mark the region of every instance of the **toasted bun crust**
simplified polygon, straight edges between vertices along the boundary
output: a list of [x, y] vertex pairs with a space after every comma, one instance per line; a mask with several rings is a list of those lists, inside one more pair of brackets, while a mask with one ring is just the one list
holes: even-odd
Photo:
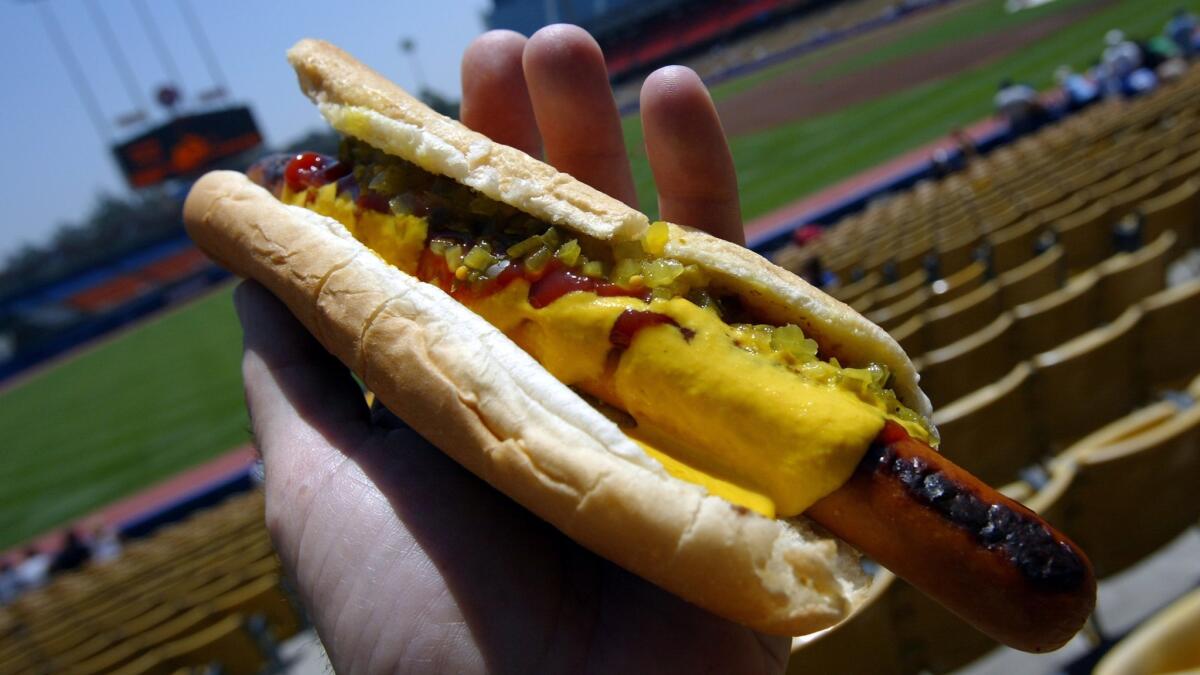
[[[282, 203], [240, 174], [214, 171], [197, 182], [185, 205], [185, 221], [192, 238], [217, 261], [240, 275], [258, 280], [279, 296], [322, 344], [357, 373], [387, 406], [461, 464], [590, 549], [706, 609], [765, 632], [798, 636], [833, 624], [858, 602], [869, 583], [850, 548], [815, 530], [806, 519], [772, 520], [736, 507], [697, 486], [672, 478], [607, 419], [559, 382], [495, 328], [439, 290], [382, 262], [333, 219]], [[330, 44], [305, 39], [288, 53], [303, 87], [334, 127], [433, 172], [447, 175], [544, 220], [599, 239], [618, 241], [638, 238], [649, 224], [642, 214], [519, 151], [494, 142], [433, 111]], [[672, 225], [666, 255], [703, 266], [713, 280], [774, 321], [798, 324], [846, 365], [881, 362], [891, 367], [898, 396], [909, 406], [928, 417], [929, 403], [917, 387], [915, 370], [894, 340], [854, 311], [751, 252], [692, 229]]]

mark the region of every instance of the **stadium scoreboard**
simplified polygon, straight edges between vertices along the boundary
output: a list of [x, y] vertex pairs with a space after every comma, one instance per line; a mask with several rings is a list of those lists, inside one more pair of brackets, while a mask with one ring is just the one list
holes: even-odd
[[215, 111], [178, 116], [157, 127], [112, 147], [118, 163], [131, 187], [140, 188], [149, 187], [170, 179], [188, 177], [210, 168], [218, 162], [259, 146], [262, 142], [262, 136], [249, 108], [243, 105]]

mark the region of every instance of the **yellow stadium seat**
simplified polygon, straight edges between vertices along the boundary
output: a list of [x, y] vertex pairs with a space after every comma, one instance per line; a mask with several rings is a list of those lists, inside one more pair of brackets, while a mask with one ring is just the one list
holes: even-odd
[[271, 631], [272, 637], [277, 641], [286, 639], [296, 634], [300, 627], [299, 617], [281, 586], [280, 578], [276, 575], [271, 574], [250, 581], [241, 587], [224, 595], [213, 602], [214, 610], [221, 614], [241, 614], [247, 617], [262, 617]]
[[927, 238], [916, 242], [907, 244], [894, 256], [893, 263], [896, 276], [901, 279], [918, 272], [924, 276], [924, 268], [923, 263], [925, 259], [931, 252], [931, 243]]
[[1168, 262], [1176, 242], [1175, 234], [1169, 231], [1163, 233], [1159, 238], [1135, 252], [1117, 254], [1097, 267], [1100, 274], [1100, 321], [1112, 321], [1129, 307], [1143, 299], [1165, 288]]
[[1157, 149], [1151, 154], [1137, 164], [1136, 169], [1138, 175], [1142, 177], [1157, 176], [1161, 176], [1164, 171], [1176, 161], [1179, 155], [1179, 150], [1175, 147], [1165, 147], [1167, 148]]
[[72, 665], [62, 672], [69, 672], [73, 675], [98, 675], [115, 671], [132, 662], [144, 654], [139, 646], [129, 641], [124, 641], [113, 645], [87, 660]]
[[926, 350], [940, 349], [979, 331], [993, 321], [1003, 310], [998, 284], [993, 281], [985, 284], [961, 297], [925, 312], [923, 316], [925, 325], [923, 329]]
[[1033, 301], [1017, 306], [1013, 311], [1016, 324], [1014, 328], [1015, 342], [1019, 357], [1025, 359], [1053, 348], [1097, 326], [1099, 322], [1099, 274], [1088, 272], [1070, 281], [1065, 287]]
[[[1093, 184], [1088, 191], [1087, 198], [1093, 202], [1107, 199], [1134, 183], [1135, 177], [1132, 171], [1124, 170], [1113, 174]], [[1128, 160], [1122, 156], [1119, 160], [1123, 163]]]
[[158, 650], [164, 668], [161, 672], [165, 674], [181, 668], [195, 668], [216, 664], [223, 675], [253, 675], [261, 670], [266, 663], [264, 655], [245, 625], [245, 619], [239, 615], [230, 615], [209, 627], [165, 645]]
[[949, 404], [935, 407], [933, 420], [941, 435], [940, 451], [949, 459], [993, 486], [1001, 486], [1017, 479], [1021, 469], [1034, 465], [1042, 453], [1032, 422], [1031, 376], [1033, 368], [1027, 363], [1020, 363], [1004, 377]]
[[904, 667], [894, 620], [892, 602], [895, 588], [902, 583], [886, 570], [881, 570], [875, 577], [867, 598], [851, 615], [835, 626], [814, 635], [795, 638], [787, 668], [788, 675], [807, 675], [819, 673], [857, 673], [879, 675], [903, 675], [911, 671]]
[[980, 388], [998, 380], [1010, 369], [1013, 363], [1011, 339], [1012, 317], [1006, 312], [977, 332], [947, 346], [928, 352], [917, 359], [915, 364], [921, 375], [920, 385], [936, 406], [946, 405]]
[[1113, 253], [1113, 226], [1116, 220], [1107, 200], [1100, 200], [1083, 210], [1066, 217], [1058, 222], [1057, 231], [1059, 242], [1064, 247], [1064, 259], [1069, 273], [1074, 273], [1094, 266]]
[[933, 307], [942, 305], [959, 298], [980, 287], [985, 281], [986, 267], [981, 263], [975, 262], [956, 272], [936, 281], [931, 284], [931, 293], [928, 306]]
[[998, 646], [996, 642], [968, 624], [930, 598], [898, 578], [893, 603], [896, 628], [902, 648], [902, 655], [909, 673], [947, 673], [958, 669], [980, 658]]
[[177, 606], [170, 604], [159, 604], [123, 622], [119, 632], [124, 637], [136, 637], [167, 622], [181, 613]]
[[999, 274], [1009, 271], [1028, 261], [1034, 256], [1037, 241], [1046, 228], [1039, 217], [1029, 217], [992, 234], [990, 238], [992, 251], [992, 266], [994, 273]]
[[949, 239], [937, 247], [938, 261], [941, 274], [949, 275], [965, 268], [972, 263], [982, 238], [973, 231]]
[[789, 243], [773, 253], [769, 256], [772, 262], [777, 265], [798, 274], [813, 255], [811, 249]]
[[1200, 152], [1193, 152], [1189, 154], [1181, 154], [1180, 158], [1165, 171], [1163, 179], [1165, 189], [1172, 190], [1184, 183], [1200, 176]]
[[1032, 384], [1034, 415], [1044, 443], [1051, 448], [1060, 448], [1084, 436], [1107, 422], [1127, 414], [1142, 399], [1139, 379], [1130, 364], [1136, 364], [1136, 328], [1141, 315], [1140, 309], [1132, 308], [1111, 324], [1088, 332], [1050, 351], [1039, 354], [1033, 360], [1035, 371]]
[[1112, 422], [1089, 434], [1072, 445], [1068, 452], [1073, 455], [1078, 456], [1094, 449], [1107, 447], [1127, 441], [1163, 424], [1176, 416], [1179, 411], [1179, 405], [1170, 401], [1161, 401], [1138, 409]]
[[892, 336], [900, 345], [905, 352], [911, 356], [915, 356], [921, 354], [925, 351], [923, 333], [923, 319], [919, 315], [913, 317], [889, 331]]
[[888, 305], [878, 306], [867, 314], [867, 318], [886, 330], [893, 329], [918, 314], [924, 307], [928, 298], [928, 290], [922, 286], [908, 295]]
[[1063, 218], [1086, 207], [1088, 202], [1080, 193], [1073, 193], [1072, 195], [1046, 207], [1039, 212], [1038, 216], [1045, 225], [1053, 225]]
[[1143, 242], [1152, 242], [1168, 230], [1176, 233], [1178, 246], [1172, 257], [1172, 261], [1198, 243], [1195, 237], [1196, 229], [1200, 224], [1200, 179], [1194, 179], [1185, 182], [1173, 189], [1143, 203], [1140, 210], [1142, 215], [1141, 233]]
[[1004, 309], [1012, 309], [1021, 304], [1035, 300], [1048, 294], [1061, 287], [1065, 276], [1062, 246], [1055, 245], [1027, 262], [999, 276], [997, 280], [999, 284], [1002, 305]]
[[1119, 642], [1098, 662], [1094, 671], [1094, 675], [1154, 675], [1164, 673], [1176, 673], [1180, 675], [1200, 671], [1200, 589], [1192, 591], [1152, 617]]
[[906, 298], [926, 284], [926, 274], [922, 271], [918, 271], [899, 279], [893, 283], [879, 287], [874, 292], [874, 302], [877, 307], [887, 306]]
[[1193, 405], [1151, 425], [1108, 445], [1087, 441], [1069, 450], [1052, 464], [1052, 471], [1074, 471], [1074, 477], [1050, 519], [1087, 552], [1099, 577], [1103, 578], [1124, 570], [1160, 548], [1195, 523], [1200, 516], [1200, 500], [1196, 499], [1195, 486], [1200, 484], [1200, 406]]
[[1200, 280], [1193, 280], [1187, 283], [1164, 290], [1143, 300], [1140, 305], [1144, 315], [1139, 325], [1139, 365], [1149, 387], [1162, 388], [1182, 385], [1194, 374], [1200, 372], [1200, 350], [1197, 346], [1197, 337], [1200, 333]]
[[831, 294], [838, 299], [847, 304], [851, 304], [867, 293], [880, 285], [882, 277], [879, 273], [872, 273], [865, 276], [860, 280], [837, 287], [831, 290]]
[[113, 671], [111, 675], [167, 675], [173, 671], [157, 652], [151, 651], [140, 656]]
[[85, 662], [120, 644], [120, 637], [109, 634], [101, 634], [91, 636], [83, 642], [65, 651], [48, 655], [58, 667], [62, 667]]
[[1160, 193], [1162, 189], [1162, 180], [1156, 176], [1149, 176], [1111, 195], [1107, 199], [1114, 221], [1119, 220], [1138, 208], [1142, 203]]

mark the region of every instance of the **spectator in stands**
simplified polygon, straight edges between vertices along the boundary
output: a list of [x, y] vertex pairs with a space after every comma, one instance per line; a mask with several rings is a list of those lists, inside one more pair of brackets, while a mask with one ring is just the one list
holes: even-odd
[[1195, 41], [1197, 22], [1196, 16], [1184, 8], [1180, 7], [1175, 12], [1164, 28], [1164, 33], [1177, 47], [1184, 58], [1190, 58], [1194, 55], [1196, 50]]
[[1136, 92], [1129, 88], [1129, 78], [1133, 73], [1141, 68], [1143, 59], [1141, 49], [1135, 42], [1128, 40], [1122, 30], [1112, 29], [1105, 36], [1106, 46], [1102, 54], [1101, 69], [1103, 76], [1104, 92], [1106, 96], [1131, 95]]
[[[284, 566], [290, 573], [337, 671], [396, 670], [571, 672], [583, 664], [617, 672], [678, 672], [783, 673], [791, 640], [759, 634], [700, 610], [587, 551], [463, 469], [382, 408], [368, 409], [354, 379], [264, 287], [247, 282], [234, 297], [244, 332], [243, 373], [255, 438], [265, 464], [268, 525]], [[602, 54], [590, 36], [575, 26], [550, 26], [527, 38], [499, 30], [476, 38], [463, 58], [463, 122], [533, 154], [544, 154], [561, 169], [631, 204], [637, 199]], [[654, 72], [642, 87], [641, 108], [647, 155], [659, 190], [661, 217], [696, 226], [740, 243], [743, 239], [733, 163], [714, 106], [699, 78], [687, 68], [669, 67]]]
[[1029, 85], [1015, 82], [1010, 79], [1005, 79], [1000, 82], [994, 101], [997, 115], [1007, 123], [1010, 135], [1014, 138], [1036, 130], [1046, 119], [1046, 111], [1038, 99], [1037, 92]]
[[22, 593], [40, 588], [49, 580], [49, 572], [52, 559], [50, 555], [31, 545], [26, 551], [25, 558], [16, 567], [17, 580]]
[[15, 569], [7, 558], [0, 561], [0, 607], [7, 605], [14, 601], [19, 596], [20, 590], [20, 586]]
[[1076, 72], [1070, 65], [1061, 65], [1055, 72], [1055, 78], [1060, 88], [1064, 101], [1064, 112], [1070, 114], [1078, 111], [1090, 105], [1100, 99], [1100, 88], [1098, 84], [1086, 75]]
[[950, 131], [950, 136], [962, 158], [964, 166], [969, 165], [977, 159], [979, 155], [977, 143], [973, 137], [960, 127], [955, 127]]
[[91, 543], [91, 559], [93, 563], [103, 563], [119, 557], [122, 549], [120, 534], [116, 528], [111, 525], [103, 523], [94, 528]]
[[91, 557], [91, 549], [75, 529], [68, 530], [64, 545], [54, 557], [50, 567], [50, 574], [57, 574], [78, 569], [87, 563]]

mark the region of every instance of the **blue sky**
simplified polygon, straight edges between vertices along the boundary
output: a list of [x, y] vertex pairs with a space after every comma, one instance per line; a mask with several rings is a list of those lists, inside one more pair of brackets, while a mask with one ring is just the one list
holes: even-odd
[[[299, 37], [320, 37], [336, 43], [410, 90], [416, 90], [412, 66], [397, 47], [402, 36], [414, 37], [425, 81], [445, 94], [459, 96], [459, 57], [470, 40], [484, 29], [482, 15], [489, 0], [382, 1], [348, 0], [293, 0], [286, 2], [219, 0], [44, 0], [58, 19], [110, 122], [134, 107], [84, 3], [92, 3], [108, 20], [148, 100], [156, 86], [169, 80], [138, 17], [135, 3], [142, 2], [161, 31], [182, 77], [185, 97], [213, 86], [200, 52], [188, 33], [180, 3], [188, 2], [213, 47], [234, 99], [250, 103], [269, 143], [284, 142], [324, 123], [298, 89], [283, 54]], [[99, 192], [122, 193], [127, 190], [105, 143], [99, 138], [51, 44], [35, 3], [5, 0], [0, 7], [0, 88], [4, 121], [0, 126], [0, 145], [6, 156], [0, 164], [0, 183], [6, 208], [0, 223], [0, 262], [24, 243], [45, 242], [59, 223], [81, 220]]]

